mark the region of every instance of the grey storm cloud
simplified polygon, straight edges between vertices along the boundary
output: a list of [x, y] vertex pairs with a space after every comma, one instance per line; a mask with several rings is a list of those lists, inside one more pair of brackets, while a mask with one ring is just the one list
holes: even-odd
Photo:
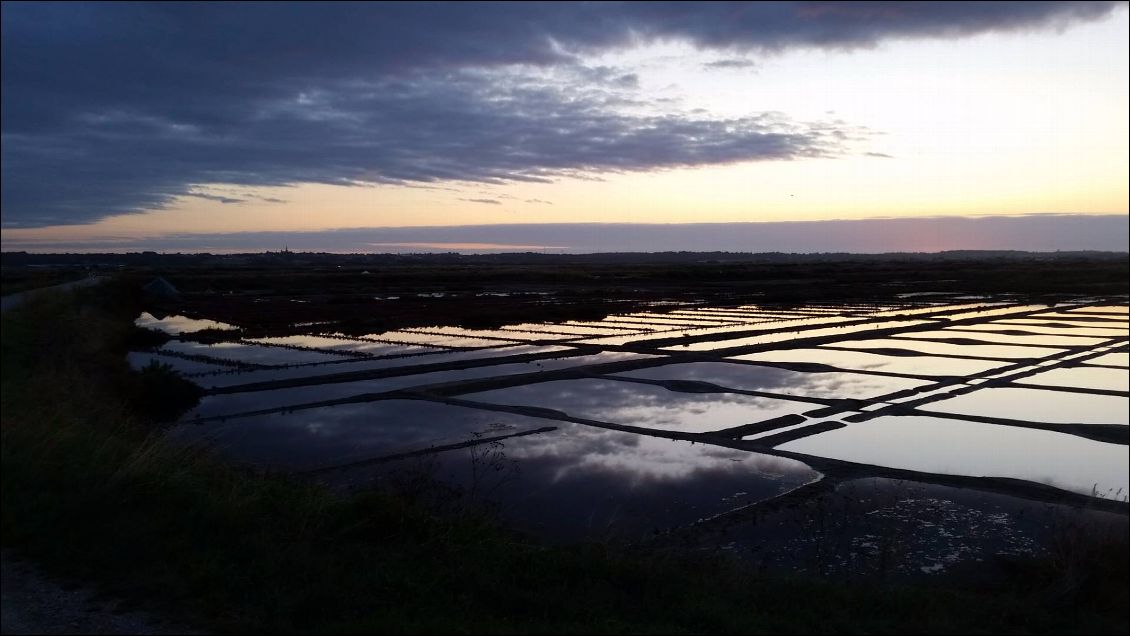
[[752, 68], [756, 66], [755, 61], [737, 58], [731, 58], [704, 63], [702, 67], [708, 70], [729, 69], [741, 69]]
[[[796, 47], [855, 48], [872, 46], [888, 38], [955, 37], [995, 31], [1054, 28], [1108, 15], [1120, 2], [1050, 2], [470, 3], [3, 3], [2, 34], [2, 151], [0, 201], [6, 226], [86, 222], [111, 214], [158, 208], [200, 184], [279, 185], [307, 182], [344, 184], [544, 181], [559, 177], [748, 161], [837, 156], [867, 132], [840, 122], [797, 122], [773, 113], [727, 120], [691, 113], [640, 114], [625, 107], [641, 105], [636, 76], [621, 69], [584, 67], [580, 56], [648, 40], [678, 40], [724, 52], [777, 51]], [[566, 83], [539, 81], [536, 71], [514, 77], [513, 69], [571, 69]]]
[[216, 201], [225, 204], [231, 204], [242, 203], [246, 201], [245, 199], [220, 195], [193, 193], [190, 192], [185, 195], [208, 200]]

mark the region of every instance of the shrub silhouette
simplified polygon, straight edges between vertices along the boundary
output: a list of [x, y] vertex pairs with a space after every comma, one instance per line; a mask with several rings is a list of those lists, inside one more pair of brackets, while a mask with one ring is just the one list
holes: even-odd
[[198, 402], [203, 392], [199, 386], [185, 379], [170, 365], [154, 360], [134, 375], [134, 381], [130, 393], [134, 407], [148, 418], [157, 421], [171, 421]]

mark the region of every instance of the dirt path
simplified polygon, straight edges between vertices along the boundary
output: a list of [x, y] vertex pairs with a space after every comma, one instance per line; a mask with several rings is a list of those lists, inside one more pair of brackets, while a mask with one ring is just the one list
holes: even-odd
[[123, 611], [121, 600], [100, 598], [91, 588], [64, 585], [47, 577], [33, 564], [18, 559], [5, 549], [0, 557], [0, 573], [2, 580], [2, 598], [0, 602], [0, 634], [174, 634], [203, 633], [160, 620], [143, 612]]
[[91, 276], [83, 279], [49, 287], [24, 291], [0, 297], [0, 312], [5, 312], [17, 307], [35, 294], [52, 291], [61, 291], [78, 287], [84, 287], [93, 285], [102, 282], [108, 278], [105, 276]]

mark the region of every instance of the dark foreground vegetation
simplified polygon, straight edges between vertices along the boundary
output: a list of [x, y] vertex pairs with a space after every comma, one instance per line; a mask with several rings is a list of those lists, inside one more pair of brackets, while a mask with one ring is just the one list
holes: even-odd
[[85, 276], [85, 268], [79, 267], [62, 267], [57, 266], [44, 268], [6, 268], [0, 283], [0, 295], [4, 296], [30, 290], [48, 287], [77, 280]]
[[505, 530], [481, 509], [437, 507], [403, 492], [342, 496], [278, 475], [257, 474], [225, 465], [204, 452], [162, 443], [158, 421], [194, 399], [193, 389], [157, 369], [130, 372], [122, 354], [148, 336], [131, 325], [142, 303], [127, 275], [99, 288], [40, 298], [2, 317], [2, 543], [59, 575], [96, 584], [105, 593], [215, 632], [624, 632], [628, 633], [907, 632], [1124, 633], [1128, 630], [1126, 537], [1100, 536], [1079, 528], [1048, 556], [1025, 564], [1015, 577], [973, 588], [945, 583], [845, 582], [748, 571], [722, 557], [608, 544], [547, 546]]

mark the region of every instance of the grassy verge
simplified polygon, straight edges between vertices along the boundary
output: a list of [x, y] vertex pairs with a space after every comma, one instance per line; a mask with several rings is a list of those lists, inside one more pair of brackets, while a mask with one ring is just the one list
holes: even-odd
[[236, 470], [199, 451], [166, 445], [152, 421], [160, 396], [180, 394], [175, 386], [128, 371], [121, 353], [138, 338], [130, 322], [134, 306], [123, 286], [44, 298], [3, 316], [2, 433], [2, 541], [57, 573], [97, 583], [102, 590], [216, 632], [626, 632], [630, 633], [993, 632], [1125, 632], [1125, 610], [1103, 604], [1055, 601], [1027, 591], [997, 589], [989, 593], [936, 588], [857, 585], [747, 572], [719, 558], [651, 553], [600, 545], [549, 548], [510, 533], [476, 513], [439, 513], [407, 498], [378, 493], [345, 498], [287, 478]]
[[25, 269], [5, 268], [0, 275], [0, 297], [20, 292], [52, 286], [81, 279], [86, 275], [86, 271], [79, 267], [60, 267], [62, 268], [38, 269]]

